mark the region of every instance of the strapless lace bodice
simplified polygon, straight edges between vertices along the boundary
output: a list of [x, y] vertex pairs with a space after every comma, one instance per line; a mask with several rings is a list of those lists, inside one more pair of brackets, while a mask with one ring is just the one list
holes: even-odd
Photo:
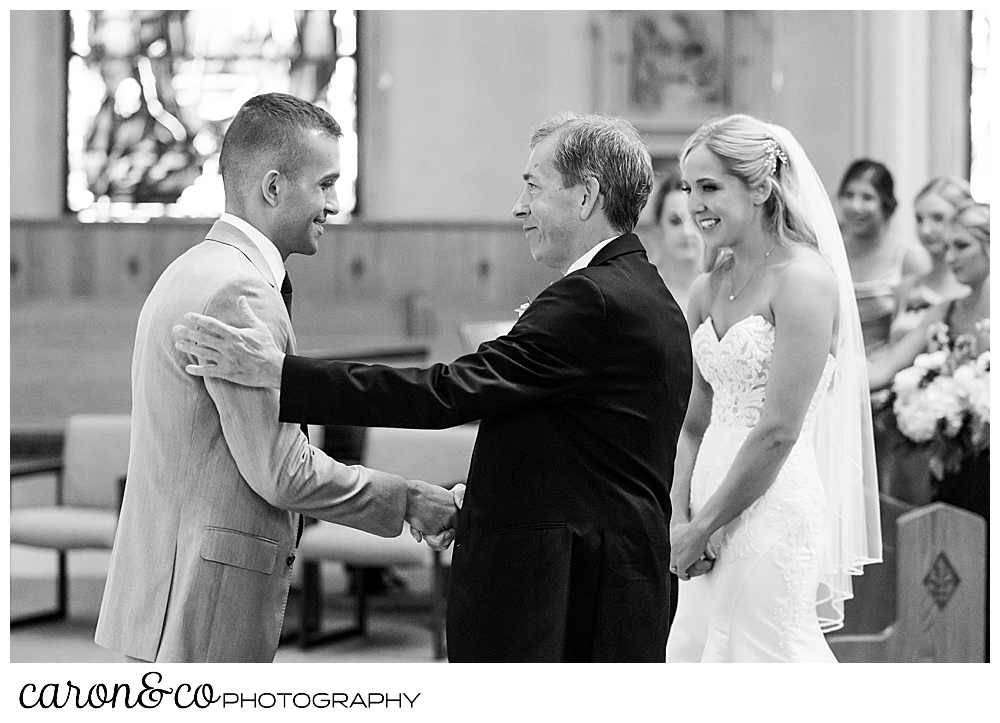
[[[834, 370], [834, 357], [829, 355], [799, 436], [770, 488], [715, 534], [719, 547], [719, 564], [713, 573], [718, 585], [733, 585], [732, 592], [720, 593], [720, 599], [745, 599], [751, 589], [767, 590], [761, 601], [750, 604], [749, 610], [765, 604], [764, 616], [778, 633], [775, 655], [791, 661], [812, 656], [800, 652], [797, 641], [803, 634], [819, 649], [824, 648], [815, 615], [815, 596], [826, 516], [826, 497], [816, 464], [813, 429], [820, 401], [829, 388]], [[701, 442], [692, 475], [689, 506], [693, 514], [702, 508], [725, 480], [733, 462], [762, 415], [775, 341], [775, 327], [760, 315], [754, 315], [738, 321], [719, 339], [711, 318], [706, 319], [692, 335], [692, 352], [700, 372], [713, 389], [711, 420]], [[760, 582], [760, 588], [742, 584], [745, 579], [761, 580], [768, 570], [777, 571], [782, 582]], [[727, 622], [719, 630], [728, 630], [733, 616], [728, 612], [718, 618]], [[757, 565], [764, 555], [773, 564]], [[732, 642], [724, 635], [727, 646]]]
[[[763, 408], [775, 338], [774, 327], [761, 315], [753, 315], [736, 322], [719, 340], [710, 316], [694, 332], [692, 339], [692, 353], [701, 373], [713, 390], [711, 423], [730, 426], [753, 427], [759, 421]], [[803, 434], [812, 430], [819, 402], [829, 387], [834, 367], [834, 358], [830, 354], [803, 424]]]

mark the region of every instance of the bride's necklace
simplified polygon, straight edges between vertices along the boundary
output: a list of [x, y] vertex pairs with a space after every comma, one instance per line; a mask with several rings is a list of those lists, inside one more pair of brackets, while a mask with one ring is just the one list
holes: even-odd
[[[733, 276], [732, 269], [729, 274], [730, 288], [729, 302], [733, 301], [748, 285], [757, 271], [772, 253], [776, 245], [773, 243], [771, 247], [757, 263], [750, 272], [742, 286], [738, 290], [734, 291]], [[733, 266], [735, 267], [735, 258]]]

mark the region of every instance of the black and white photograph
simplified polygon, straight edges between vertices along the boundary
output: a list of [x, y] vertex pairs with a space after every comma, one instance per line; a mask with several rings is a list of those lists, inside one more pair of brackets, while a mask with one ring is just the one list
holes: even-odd
[[[989, 691], [978, 668], [898, 668], [903, 663], [990, 663], [990, 200], [996, 181], [990, 130], [999, 86], [989, 6], [971, 7], [592, 7], [240, 7], [10, 10], [10, 307], [9, 710], [19, 715], [53, 707], [72, 717], [195, 707], [242, 718], [371, 710], [433, 720], [467, 711], [587, 720], [670, 710], [682, 715], [750, 713], [763, 685], [789, 687], [769, 710], [776, 720], [843, 716], [842, 693], [823, 706], [822, 693], [858, 691], [854, 719], [930, 720], [978, 710]], [[840, 663], [819, 677], [809, 668], [659, 668], [638, 663]], [[904, 692], [927, 685], [951, 692], [926, 702]], [[540, 663], [633, 664], [540, 668]]]

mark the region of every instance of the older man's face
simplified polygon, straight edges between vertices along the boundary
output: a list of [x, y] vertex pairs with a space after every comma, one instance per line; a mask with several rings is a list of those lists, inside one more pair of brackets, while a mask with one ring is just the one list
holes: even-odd
[[513, 215], [523, 221], [523, 228], [533, 257], [538, 263], [564, 272], [577, 258], [572, 243], [581, 222], [581, 213], [585, 189], [580, 185], [565, 189], [561, 176], [550, 162], [556, 141], [553, 137], [539, 142], [532, 151], [523, 175], [526, 186], [512, 210]]

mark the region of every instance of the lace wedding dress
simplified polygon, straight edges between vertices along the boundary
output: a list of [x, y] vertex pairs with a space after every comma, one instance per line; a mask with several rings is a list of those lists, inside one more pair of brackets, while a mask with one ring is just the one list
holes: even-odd
[[[772, 486], [765, 494], [719, 531], [712, 541], [722, 540], [716, 563], [710, 573], [680, 582], [679, 601], [667, 644], [667, 662], [837, 662], [821, 633], [816, 607], [827, 529], [827, 501], [818, 470], [812, 439], [818, 406], [830, 386], [836, 360], [831, 354], [815, 392], [798, 440]], [[741, 445], [761, 416], [775, 337], [773, 325], [757, 314], [737, 322], [719, 339], [710, 317], [692, 335], [692, 352], [700, 371], [713, 390], [711, 421], [700, 446], [691, 481], [690, 503], [692, 514], [701, 508], [722, 482]]]

